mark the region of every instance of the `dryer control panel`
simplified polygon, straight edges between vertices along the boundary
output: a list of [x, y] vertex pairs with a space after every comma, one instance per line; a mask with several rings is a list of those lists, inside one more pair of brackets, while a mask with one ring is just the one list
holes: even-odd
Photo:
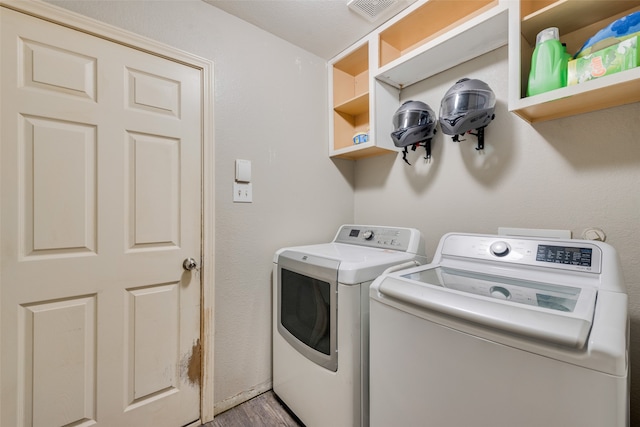
[[417, 229], [396, 227], [372, 226], [368, 225], [342, 225], [333, 241], [336, 243], [342, 243], [408, 252], [413, 253], [417, 253], [420, 245], [420, 233]]
[[543, 240], [502, 236], [464, 235], [450, 234], [443, 240], [441, 251], [443, 256], [461, 257], [509, 263], [595, 273], [601, 273], [602, 250], [596, 245], [585, 241]]

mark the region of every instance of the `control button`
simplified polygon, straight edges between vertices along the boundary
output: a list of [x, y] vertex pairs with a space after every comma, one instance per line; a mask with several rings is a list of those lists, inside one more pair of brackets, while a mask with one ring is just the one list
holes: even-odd
[[490, 288], [490, 295], [495, 298], [505, 300], [510, 299], [511, 295], [508, 289], [505, 288], [500, 286], [494, 286]]
[[506, 256], [509, 253], [510, 249], [509, 245], [505, 242], [501, 241], [493, 242], [490, 246], [490, 250], [493, 255], [500, 257]]
[[374, 235], [373, 231], [369, 230], [368, 230], [363, 233], [364, 240], [372, 240], [374, 236]]

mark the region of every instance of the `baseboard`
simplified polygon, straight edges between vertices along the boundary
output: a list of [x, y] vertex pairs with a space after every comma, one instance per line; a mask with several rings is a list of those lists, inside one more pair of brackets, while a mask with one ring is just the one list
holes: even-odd
[[218, 414], [226, 411], [259, 395], [268, 391], [272, 388], [272, 380], [265, 381], [267, 382], [256, 385], [249, 390], [244, 391], [236, 395], [230, 397], [222, 401], [214, 403], [214, 416]]

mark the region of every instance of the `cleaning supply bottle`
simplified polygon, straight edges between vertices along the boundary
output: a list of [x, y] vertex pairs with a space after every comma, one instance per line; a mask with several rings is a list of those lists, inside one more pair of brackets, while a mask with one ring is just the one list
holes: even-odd
[[538, 33], [536, 40], [536, 46], [533, 53], [527, 91], [527, 96], [536, 95], [551, 90], [567, 86], [567, 67], [569, 55], [567, 53], [566, 49], [559, 40], [559, 31], [557, 27], [550, 27]]

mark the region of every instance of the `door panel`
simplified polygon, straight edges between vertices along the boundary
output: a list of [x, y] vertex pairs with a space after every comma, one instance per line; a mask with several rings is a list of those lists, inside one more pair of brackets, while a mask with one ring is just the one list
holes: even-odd
[[129, 165], [127, 172], [127, 190], [129, 194], [129, 220], [127, 224], [130, 230], [129, 235], [129, 249], [137, 249], [153, 247], [179, 247], [180, 194], [179, 181], [180, 173], [180, 143], [178, 139], [128, 132], [128, 139], [129, 148], [126, 161]]
[[201, 260], [202, 81], [201, 70], [0, 7], [2, 55], [2, 120], [0, 148], [1, 175], [0, 236], [0, 323], [1, 333], [0, 376], [2, 383], [0, 424], [10, 426], [182, 426], [200, 418], [200, 272], [183, 270], [182, 261], [189, 257]]
[[94, 100], [96, 99], [96, 86], [97, 58], [93, 56], [87, 56], [44, 43], [40, 43], [29, 39], [19, 39], [19, 47], [24, 59], [18, 63], [19, 76], [22, 80], [22, 85]]
[[[127, 376], [128, 380], [127, 386], [128, 390], [127, 400], [128, 406], [137, 405], [146, 400], [161, 394], [170, 394], [179, 391], [178, 376], [176, 371], [179, 337], [179, 283], [172, 283], [127, 290], [127, 342], [125, 346], [129, 371]], [[164, 332], [158, 335], [159, 330]]]
[[23, 132], [19, 166], [23, 170], [18, 179], [21, 188], [19, 192], [24, 209], [24, 219], [22, 233], [24, 237], [24, 257], [38, 257], [67, 254], [95, 254], [97, 233], [96, 226], [96, 184], [97, 180], [96, 157], [97, 134], [95, 126], [41, 117], [21, 115], [20, 119]]
[[[18, 326], [22, 340], [17, 349], [20, 356], [18, 373], [18, 394], [25, 397], [24, 405], [39, 409], [31, 412], [25, 411], [23, 425], [44, 426], [64, 426], [80, 420], [95, 420], [96, 409], [95, 405], [96, 387], [95, 362], [96, 326], [96, 296], [92, 295], [86, 297], [70, 298], [59, 301], [46, 301], [20, 306]], [[57, 369], [50, 369], [52, 360], [65, 361], [58, 364]], [[60, 408], [60, 400], [51, 396], [62, 396], [64, 400], [64, 407]]]

